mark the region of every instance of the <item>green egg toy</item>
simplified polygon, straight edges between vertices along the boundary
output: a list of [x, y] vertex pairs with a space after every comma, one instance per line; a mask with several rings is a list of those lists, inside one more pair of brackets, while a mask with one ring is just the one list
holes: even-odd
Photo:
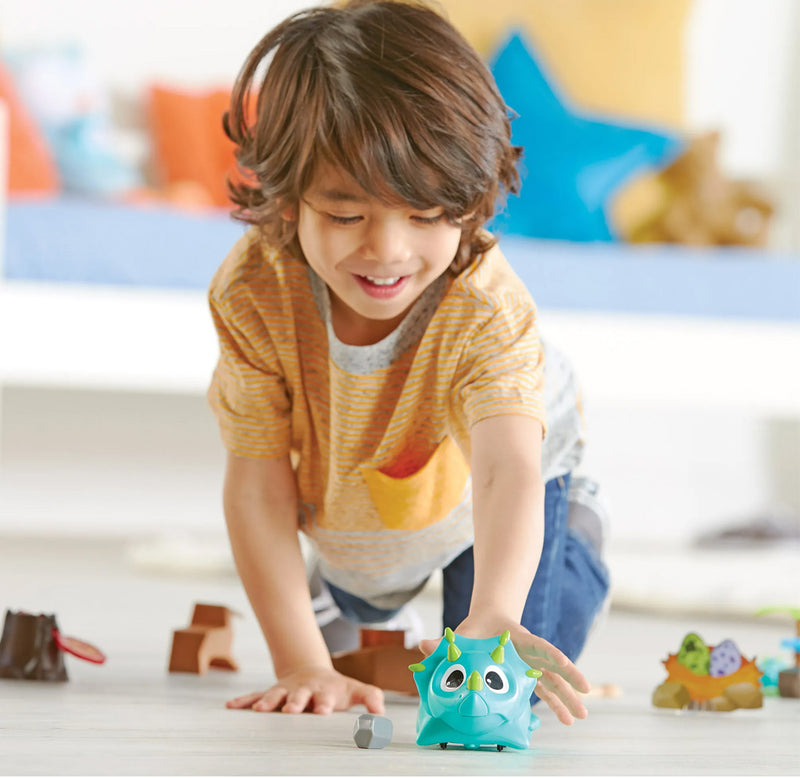
[[677, 661], [692, 672], [698, 675], [709, 675], [710, 669], [710, 650], [701, 637], [694, 633], [689, 633], [684, 638], [677, 656]]

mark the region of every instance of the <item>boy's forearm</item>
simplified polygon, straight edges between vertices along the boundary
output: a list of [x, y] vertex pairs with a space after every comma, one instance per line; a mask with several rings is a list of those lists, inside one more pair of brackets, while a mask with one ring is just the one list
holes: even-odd
[[239, 575], [269, 647], [276, 675], [280, 677], [296, 669], [311, 666], [331, 666], [330, 656], [316, 621], [306, 578], [305, 567], [297, 534], [296, 501], [288, 489], [271, 494], [271, 499], [265, 499], [266, 495], [240, 488], [235, 483], [226, 485], [225, 500], [225, 514], [232, 551]]
[[544, 535], [544, 485], [540, 479], [531, 479], [530, 473], [518, 473], [510, 468], [499, 472], [490, 481], [474, 486], [474, 562], [475, 574], [470, 609], [470, 617], [507, 618], [519, 623], [529, 590], [540, 559]]
[[330, 666], [330, 657], [316, 621], [305, 575], [305, 567], [297, 538], [276, 537], [274, 533], [267, 534], [252, 530], [252, 522], [235, 512], [228, 518], [229, 536], [238, 572], [269, 647], [277, 678], [304, 666]]

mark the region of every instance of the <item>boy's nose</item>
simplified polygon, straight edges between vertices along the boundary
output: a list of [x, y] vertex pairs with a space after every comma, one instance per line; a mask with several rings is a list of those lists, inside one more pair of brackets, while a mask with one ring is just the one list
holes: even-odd
[[386, 264], [403, 262], [410, 258], [411, 251], [404, 226], [393, 219], [376, 220], [370, 224], [364, 242], [364, 251], [366, 258]]

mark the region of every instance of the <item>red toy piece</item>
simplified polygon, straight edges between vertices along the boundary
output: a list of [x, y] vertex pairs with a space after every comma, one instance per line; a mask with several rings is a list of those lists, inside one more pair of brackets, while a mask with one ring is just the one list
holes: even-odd
[[96, 647], [86, 642], [73, 637], [64, 636], [60, 632], [57, 627], [53, 627], [51, 631], [52, 636], [57, 646], [63, 651], [86, 661], [97, 664], [103, 664], [106, 660], [106, 656]]

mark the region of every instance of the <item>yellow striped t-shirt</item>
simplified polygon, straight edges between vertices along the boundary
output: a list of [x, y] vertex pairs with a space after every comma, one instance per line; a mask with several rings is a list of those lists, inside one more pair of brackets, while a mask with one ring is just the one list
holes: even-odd
[[244, 457], [275, 457], [290, 454], [295, 458], [300, 512], [299, 525], [319, 551], [323, 577], [382, 608], [398, 607], [420, 589], [432, 571], [448, 563], [472, 543], [471, 488], [469, 475], [470, 429], [478, 420], [501, 414], [524, 414], [545, 423], [543, 376], [544, 358], [536, 327], [536, 310], [531, 296], [496, 247], [456, 277], [443, 276], [425, 291], [396, 330], [372, 346], [349, 346], [338, 341], [331, 326], [327, 287], [303, 260], [271, 250], [252, 228], [234, 247], [211, 282], [209, 300], [220, 343], [220, 355], [208, 396], [219, 423], [226, 449]]

